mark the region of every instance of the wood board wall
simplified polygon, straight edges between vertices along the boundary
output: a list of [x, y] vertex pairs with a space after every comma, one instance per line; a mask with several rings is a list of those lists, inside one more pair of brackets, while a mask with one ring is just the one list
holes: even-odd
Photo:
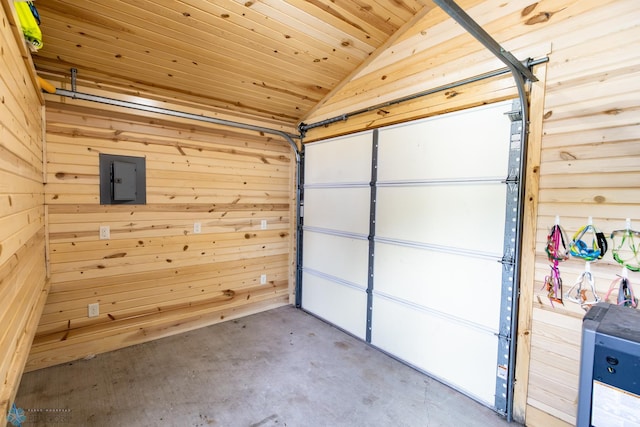
[[[637, 184], [640, 178], [640, 131], [637, 116], [640, 105], [640, 10], [633, 0], [601, 1], [580, 1], [564, 0], [503, 2], [488, 0], [465, 10], [504, 46], [519, 58], [549, 56], [549, 63], [534, 69], [541, 81], [531, 86], [531, 133], [529, 144], [523, 257], [514, 415], [517, 420], [532, 426], [563, 426], [575, 424], [577, 406], [582, 307], [573, 303], [552, 307], [542, 288], [549, 266], [545, 252], [546, 236], [557, 214], [570, 237], [592, 216], [595, 224], [607, 234], [625, 227], [625, 218], [631, 218], [636, 229], [640, 228], [640, 201]], [[428, 31], [429, 23], [439, 20], [442, 11], [434, 9], [413, 26], [405, 29], [395, 42], [372, 58], [344, 84], [327, 97], [304, 121], [311, 123], [495, 69], [502, 66], [450, 20]], [[517, 96], [510, 76], [501, 76], [438, 93], [408, 102], [375, 110], [326, 127], [309, 130], [306, 142]], [[621, 269], [609, 255], [592, 267], [598, 290], [602, 296]], [[560, 265], [567, 292], [584, 267], [584, 262], [574, 259]], [[631, 282], [640, 280], [639, 273], [630, 273]]]
[[[551, 307], [540, 288], [549, 268], [544, 251], [547, 232], [557, 214], [570, 235], [590, 217], [605, 232], [624, 227], [625, 217], [640, 222], [640, 203], [637, 194], [640, 160], [637, 114], [640, 52], [639, 11], [634, 1], [555, 0], [503, 2], [491, 0], [470, 4], [469, 13], [517, 57], [549, 55], [550, 63], [536, 74], [546, 79], [532, 89], [537, 92], [532, 118], [536, 153], [530, 153], [529, 190], [527, 209], [533, 237], [523, 254], [523, 267], [531, 263], [530, 274], [523, 274], [515, 414], [531, 426], [569, 425], [575, 422], [581, 318], [584, 313], [578, 306]], [[210, 271], [211, 252], [192, 265], [178, 255], [200, 244], [197, 239], [211, 233], [220, 241], [228, 237], [236, 258], [248, 247], [233, 239], [237, 233], [204, 224], [222, 220], [213, 216], [203, 219], [203, 233], [197, 237], [188, 232], [194, 221], [193, 211], [168, 208], [171, 204], [188, 206], [231, 203], [234, 199], [211, 197], [193, 203], [194, 193], [181, 186], [175, 194], [158, 192], [149, 210], [101, 210], [89, 188], [97, 188], [90, 158], [111, 141], [129, 153], [166, 155], [165, 148], [183, 155], [167, 141], [182, 141], [197, 145], [204, 142], [191, 140], [192, 133], [212, 138], [228, 150], [246, 137], [201, 130], [192, 131], [180, 123], [157, 125], [140, 115], [119, 115], [110, 109], [64, 104], [55, 99], [49, 112], [55, 151], [50, 151], [46, 208], [53, 217], [57, 249], [79, 242], [83, 250], [51, 252], [55, 295], [45, 313], [28, 366], [32, 369], [163, 336], [238, 315], [286, 303], [284, 287], [272, 286], [264, 302], [238, 305], [223, 301], [224, 310], [214, 308], [203, 283], [211, 283], [218, 296], [234, 300], [264, 266], [259, 259], [275, 255], [247, 258], [256, 269], [244, 277], [230, 260], [224, 261], [229, 276]], [[310, 122], [414, 92], [502, 66], [451, 22], [438, 27], [439, 40], [422, 33], [429, 19], [439, 19], [436, 8], [412, 26], [327, 97], [305, 121]], [[349, 121], [309, 132], [308, 141], [512, 97], [516, 94], [509, 77], [500, 77], [393, 107], [378, 110]], [[3, 106], [1, 147], [10, 159], [21, 158], [15, 150], [24, 150], [30, 137], [15, 125], [24, 119], [16, 112], [36, 106], [27, 88], [23, 93], [10, 92], [21, 107], [10, 111]], [[28, 82], [29, 69], [23, 69], [3, 16], [3, 60], [2, 81]], [[204, 288], [207, 297], [181, 296], [176, 306], [168, 299], [154, 300], [156, 287], [168, 290], [161, 280], [175, 270], [190, 278], [179, 282], [183, 290]], [[38, 211], [41, 202], [28, 202], [17, 207], [0, 204], [0, 219], [15, 230], [14, 220], [26, 219], [26, 211]], [[287, 218], [281, 225], [291, 233], [291, 156], [264, 138], [263, 154], [289, 156], [286, 194]], [[620, 269], [609, 256], [593, 267], [599, 292], [603, 292]], [[5, 161], [4, 155], [0, 172], [19, 177], [15, 182], [34, 181], [39, 170]], [[569, 286], [584, 264], [573, 259], [561, 265], [562, 274]], [[33, 250], [22, 251], [32, 255], [44, 248], [44, 228], [30, 235]], [[23, 283], [44, 288], [44, 270], [33, 263], [32, 280], [24, 279]], [[111, 248], [97, 239], [97, 225], [112, 225]], [[88, 322], [85, 304], [101, 299], [101, 316]], [[0, 274], [30, 267], [23, 260], [15, 264], [2, 261]], [[212, 275], [231, 278], [239, 287], [234, 294], [231, 286], [217, 285]], [[171, 181], [171, 169], [155, 165], [156, 178]], [[281, 271], [288, 277], [291, 263], [289, 250]], [[129, 227], [133, 216], [150, 228]], [[18, 142], [7, 149], [7, 128]], [[23, 311], [29, 304], [29, 298], [11, 306]], [[269, 239], [259, 230], [247, 240]], [[79, 263], [68, 260], [76, 254], [85, 258]], [[256, 195], [255, 204], [272, 204]], [[9, 366], [4, 345], [2, 367]], [[82, 271], [90, 272], [89, 279], [78, 278]], [[64, 310], [65, 316], [56, 317], [55, 308]], [[121, 310], [105, 310], [103, 302]], [[143, 312], [153, 306], [159, 315]], [[63, 218], [69, 215], [77, 219], [68, 223]], [[31, 128], [27, 134], [35, 137], [39, 133]], [[137, 262], [128, 263], [135, 251]], [[170, 225], [163, 230], [152, 225]], [[8, 195], [0, 186], [0, 196]]]
[[[28, 360], [27, 369], [31, 370], [81, 358], [287, 304], [291, 294], [294, 190], [295, 159], [289, 144], [277, 137], [92, 103], [52, 96], [47, 97], [47, 170], [45, 197], [49, 225], [51, 289]], [[99, 205], [98, 153], [146, 157], [147, 205]], [[89, 303], [99, 303], [100, 316], [88, 318]], [[100, 225], [110, 226], [110, 240], [99, 240]], [[201, 223], [201, 234], [194, 233], [194, 222]], [[264, 273], [267, 283], [260, 283]]]
[[15, 396], [38, 320], [47, 294], [47, 287], [45, 267], [45, 233], [42, 160], [43, 154], [43, 115], [42, 100], [32, 78], [34, 71], [20, 33], [16, 27], [13, 11], [4, 4], [0, 8], [0, 200], [0, 417], [4, 417]]

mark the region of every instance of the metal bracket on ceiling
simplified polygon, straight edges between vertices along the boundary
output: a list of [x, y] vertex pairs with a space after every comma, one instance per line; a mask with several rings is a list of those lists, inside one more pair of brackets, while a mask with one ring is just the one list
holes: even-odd
[[433, 0], [438, 6], [465, 29], [489, 50], [499, 59], [509, 67], [516, 70], [527, 80], [534, 82], [539, 81], [528, 67], [527, 67], [512, 54], [508, 51], [501, 47], [499, 43], [494, 39], [459, 6], [452, 0]]
[[77, 84], [77, 70], [76, 68], [72, 68], [70, 69], [71, 77], [71, 88], [72, 92], [76, 92]]

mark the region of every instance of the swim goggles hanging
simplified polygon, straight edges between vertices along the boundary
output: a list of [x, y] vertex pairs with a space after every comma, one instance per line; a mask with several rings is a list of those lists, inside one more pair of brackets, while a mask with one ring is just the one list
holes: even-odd
[[[612, 255], [614, 260], [624, 267], [631, 271], [640, 272], [640, 247], [637, 246], [634, 240], [634, 237], [640, 237], [640, 232], [627, 229], [623, 230], [616, 230], [611, 233], [612, 247]], [[615, 244], [617, 239], [620, 239], [619, 244]]]
[[[598, 230], [592, 225], [588, 223], [588, 225], [581, 227], [574, 235], [569, 247], [569, 253], [574, 257], [583, 259], [586, 261], [594, 261], [603, 257], [607, 250], [608, 246], [606, 238], [603, 233]], [[591, 244], [589, 245], [581, 239], [589, 232], [591, 232], [593, 236]]]

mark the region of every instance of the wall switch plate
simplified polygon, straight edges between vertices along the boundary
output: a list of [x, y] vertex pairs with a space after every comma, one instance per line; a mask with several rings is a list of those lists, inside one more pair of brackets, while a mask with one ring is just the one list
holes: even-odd
[[267, 221], [268, 220], [265, 219], [261, 220], [261, 228], [262, 230], [266, 230], [267, 228]]
[[88, 304], [88, 317], [95, 317], [99, 316], [99, 303], [90, 303], [92, 304]]
[[267, 276], [266, 274], [262, 274], [260, 277], [260, 284], [266, 284], [267, 282]]
[[101, 241], [102, 240], [106, 240], [110, 239], [110, 226], [100, 226], [99, 231]]
[[201, 223], [199, 222], [195, 222], [193, 226], [193, 231], [196, 235], [197, 234], [201, 233]]

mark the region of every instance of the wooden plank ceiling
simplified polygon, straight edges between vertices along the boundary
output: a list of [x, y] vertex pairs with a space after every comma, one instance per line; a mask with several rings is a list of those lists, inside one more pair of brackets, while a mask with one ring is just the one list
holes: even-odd
[[77, 68], [79, 81], [151, 98], [180, 100], [288, 123], [295, 124], [333, 89], [415, 16], [435, 7], [430, 0], [165, 0], [38, 0], [36, 4], [41, 16], [44, 46], [34, 57], [37, 70], [44, 76], [63, 75], [68, 78], [70, 68]]

